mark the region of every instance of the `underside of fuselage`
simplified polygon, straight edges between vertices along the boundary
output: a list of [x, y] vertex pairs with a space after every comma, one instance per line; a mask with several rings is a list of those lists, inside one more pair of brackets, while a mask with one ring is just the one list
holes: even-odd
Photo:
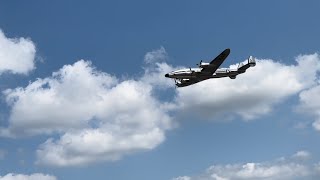
[[237, 75], [237, 74], [231, 71], [223, 73], [204, 74], [206, 73], [193, 73], [175, 74], [169, 75], [170, 78], [181, 79], [201, 79], [218, 78], [227, 77]]

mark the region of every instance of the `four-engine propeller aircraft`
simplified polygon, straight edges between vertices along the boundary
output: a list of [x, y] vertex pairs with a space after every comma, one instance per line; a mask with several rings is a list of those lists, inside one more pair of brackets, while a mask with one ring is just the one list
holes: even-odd
[[198, 65], [198, 68], [193, 68], [177, 70], [169, 73], [165, 74], [165, 77], [174, 79], [177, 87], [183, 87], [187, 86], [212, 78], [217, 78], [228, 77], [232, 79], [235, 79], [237, 75], [244, 73], [250, 67], [252, 67], [256, 65], [256, 63], [254, 57], [250, 56], [246, 64], [240, 63], [238, 67], [236, 69], [226, 68], [219, 68], [220, 66], [224, 61], [230, 53], [230, 49], [226, 49], [209, 63], [202, 62], [202, 59]]

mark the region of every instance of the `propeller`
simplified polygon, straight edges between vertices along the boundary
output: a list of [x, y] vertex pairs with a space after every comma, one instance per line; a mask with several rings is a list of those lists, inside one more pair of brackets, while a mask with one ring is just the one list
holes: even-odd
[[201, 59], [199, 64], [195, 64], [200, 67], [201, 63], [202, 65], [202, 61]]
[[176, 88], [179, 86], [177, 85], [181, 83], [181, 81], [177, 79], [174, 79], [175, 83], [175, 88]]
[[189, 67], [191, 73], [193, 74], [195, 71], [190, 68], [192, 67]]

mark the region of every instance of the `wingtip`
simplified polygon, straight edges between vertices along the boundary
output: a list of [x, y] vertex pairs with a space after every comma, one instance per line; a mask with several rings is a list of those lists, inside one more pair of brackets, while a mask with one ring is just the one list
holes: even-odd
[[231, 51], [230, 48], [228, 48], [224, 50], [223, 53], [229, 55]]

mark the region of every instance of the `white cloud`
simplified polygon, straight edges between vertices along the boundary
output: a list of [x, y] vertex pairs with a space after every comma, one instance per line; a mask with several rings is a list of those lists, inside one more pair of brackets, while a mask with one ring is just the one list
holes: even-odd
[[187, 176], [182, 176], [174, 178], [171, 180], [191, 180], [191, 178]]
[[312, 125], [316, 130], [320, 131], [320, 86], [318, 83], [317, 85], [300, 93], [299, 97], [300, 101], [300, 103], [298, 107], [298, 111], [303, 112], [307, 114], [309, 114], [315, 117], [315, 120]]
[[10, 173], [4, 176], [0, 176], [0, 180], [56, 180], [57, 178], [51, 175], [44, 174], [38, 173], [33, 174], [29, 175], [19, 174], [14, 174]]
[[100, 72], [93, 67], [90, 62], [81, 60], [72, 65], [66, 65], [50, 77], [32, 82], [25, 88], [10, 89], [5, 91], [6, 100], [12, 107], [8, 128], [2, 128], [1, 135], [12, 136], [47, 134], [51, 134], [57, 132], [62, 135], [57, 139], [50, 138], [37, 149], [37, 163], [41, 164], [59, 166], [74, 166], [83, 165], [99, 161], [111, 161], [119, 159], [124, 155], [139, 151], [151, 150], [165, 140], [165, 131], [171, 127], [171, 119], [161, 107], [160, 103], [152, 96], [152, 86], [141, 81], [130, 80], [120, 81], [116, 78], [106, 73]]
[[161, 48], [151, 51], [147, 53], [146, 54], [144, 58], [144, 62], [148, 64], [153, 64], [157, 62], [163, 62], [167, 60], [168, 59], [168, 55], [164, 47], [161, 47]]
[[93, 119], [99, 111], [103, 111], [102, 106], [104, 102], [109, 102], [104, 97], [109, 91], [109, 89], [117, 83], [117, 79], [108, 74], [95, 71], [90, 62], [82, 61], [77, 62], [73, 65], [66, 65], [57, 72], [53, 73], [52, 77], [42, 79], [38, 79], [24, 88], [9, 89], [4, 92], [8, 104], [12, 106], [11, 115], [9, 121], [10, 123], [9, 132], [13, 134], [32, 134], [30, 135], [46, 133], [49, 134], [55, 131], [65, 131], [69, 129], [77, 129], [85, 127], [91, 119]]
[[15, 74], [28, 74], [29, 72], [35, 68], [35, 57], [36, 49], [34, 44], [30, 39], [22, 38], [7, 38], [0, 28], [0, 75], [5, 72], [9, 72]]
[[[245, 74], [241, 74], [234, 81], [228, 78], [216, 79], [212, 79], [198, 83], [188, 87], [178, 88], [176, 90], [175, 100], [164, 105], [178, 116], [199, 116], [220, 119], [215, 115], [229, 115], [227, 116], [239, 115], [246, 120], [250, 120], [271, 112], [274, 106], [289, 97], [298, 94], [302, 91], [315, 85], [317, 80], [317, 73], [320, 69], [320, 59], [317, 53], [309, 55], [301, 55], [295, 58], [296, 65], [288, 65], [280, 63], [270, 59], [257, 60], [257, 66], [249, 69]], [[167, 78], [163, 78], [164, 74], [183, 67], [173, 67], [165, 62], [168, 56], [163, 46], [161, 49], [155, 50], [149, 53], [145, 57], [145, 62], [151, 62], [145, 69], [145, 73], [142, 80], [147, 83], [158, 88], [164, 88], [173, 87], [174, 83]], [[151, 61], [146, 57], [156, 57]], [[235, 67], [238, 65], [232, 65], [229, 67]], [[317, 126], [316, 121], [313, 126]]]
[[319, 162], [315, 164], [314, 167], [315, 172], [319, 175], [320, 175], [320, 162]]
[[37, 163], [42, 165], [63, 166], [79, 166], [101, 161], [115, 161], [126, 155], [136, 152], [149, 150], [154, 148], [164, 141], [166, 131], [174, 126], [168, 111], [174, 112], [177, 117], [182, 114], [189, 115], [212, 115], [229, 113], [239, 115], [246, 119], [251, 119], [269, 112], [275, 104], [315, 84], [316, 76], [320, 62], [317, 54], [297, 57], [297, 65], [286, 65], [270, 60], [259, 60], [256, 67], [249, 69], [247, 73], [239, 76], [236, 80], [224, 79], [214, 79], [202, 82], [188, 87], [175, 89], [175, 99], [168, 103], [159, 101], [156, 97], [154, 89], [158, 89], [162, 86], [167, 87], [172, 87], [173, 83], [163, 75], [175, 68], [163, 62], [167, 57], [166, 49], [162, 48], [146, 54], [145, 60], [146, 64], [144, 75], [136, 80], [129, 79], [125, 80], [120, 80], [113, 76], [96, 70], [89, 61], [80, 60], [72, 65], [66, 65], [49, 77], [35, 80], [25, 87], [21, 87], [4, 91], [7, 103], [11, 106], [11, 111], [8, 126], [0, 128], [0, 135], [11, 137], [39, 135], [45, 134], [50, 135], [59, 135], [50, 138], [37, 149]]
[[145, 65], [144, 70], [144, 74], [141, 78], [141, 82], [147, 83], [153, 86], [161, 89], [165, 89], [170, 87], [172, 88], [175, 86], [174, 81], [164, 77], [165, 74], [169, 72], [173, 71], [180, 67], [175, 68], [165, 62], [168, 60], [168, 55], [164, 47], [159, 48], [161, 49], [157, 49], [147, 53], [146, 54], [144, 58]]
[[303, 165], [299, 164], [291, 163], [275, 165], [271, 164], [257, 163], [246, 163], [244, 164], [237, 164], [212, 166], [207, 170], [207, 173], [210, 174], [213, 179], [270, 179], [292, 179], [296, 177], [303, 177], [309, 174], [307, 167]]
[[318, 119], [314, 121], [312, 125], [313, 125], [313, 126], [316, 130], [320, 131], [320, 120]]
[[274, 105], [282, 101], [288, 97], [297, 94], [304, 89], [308, 88], [316, 83], [316, 75], [320, 68], [320, 60], [318, 54], [311, 55], [299, 56], [296, 59], [297, 65], [287, 65], [276, 62], [272, 60], [257, 60], [257, 64], [255, 67], [248, 69], [246, 73], [239, 75], [234, 81], [228, 78], [214, 79], [207, 80], [187, 87], [177, 89], [177, 94], [175, 99], [175, 103], [172, 104], [174, 110], [178, 111], [182, 114], [189, 116], [189, 115], [210, 117], [223, 114], [238, 115], [248, 120], [253, 119], [261, 115], [269, 113], [272, 109]]
[[292, 156], [295, 158], [304, 160], [310, 158], [311, 154], [307, 151], [303, 150], [301, 151], [299, 151]]
[[305, 162], [303, 163], [299, 162], [294, 158], [284, 159], [286, 158], [281, 158], [281, 160], [275, 160], [267, 162], [254, 163], [254, 162], [238, 164], [214, 165], [210, 167], [202, 174], [193, 177], [185, 176], [189, 178], [189, 180], [235, 180], [248, 179], [275, 180], [280, 179], [282, 180], [319, 178], [319, 174], [318, 174], [313, 166]]
[[174, 70], [178, 68], [174, 68], [166, 63], [162, 62], [163, 63], [157, 62], [155, 64], [151, 66], [149, 64], [145, 69], [145, 73], [141, 80], [142, 81], [151, 85], [158, 88], [163, 89], [170, 88], [168, 87], [174, 88], [175, 84], [174, 85], [174, 81], [164, 77], [165, 74]]
[[116, 130], [105, 128], [82, 130], [78, 132], [66, 133], [57, 141], [50, 139], [40, 146], [37, 152], [38, 159], [37, 163], [42, 164], [60, 166], [78, 166], [100, 161], [116, 161], [124, 155], [139, 151], [151, 150], [161, 143], [164, 139], [164, 131], [160, 128], [155, 127], [152, 129], [139, 129], [135, 130], [134, 127], [127, 128], [118, 126]]

